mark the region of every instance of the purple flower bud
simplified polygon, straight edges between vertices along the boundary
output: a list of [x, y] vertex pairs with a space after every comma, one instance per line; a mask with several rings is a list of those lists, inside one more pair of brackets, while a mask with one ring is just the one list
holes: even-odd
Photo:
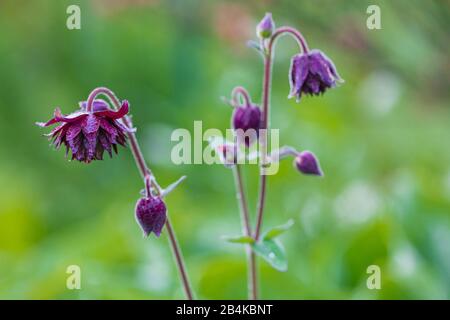
[[275, 26], [274, 22], [272, 18], [272, 14], [271, 13], [267, 13], [257, 26], [256, 31], [259, 38], [265, 39], [270, 38], [275, 28]]
[[249, 104], [243, 107], [236, 107], [234, 111], [232, 120], [234, 129], [237, 130], [241, 129], [238, 133], [238, 140], [243, 140], [248, 148], [258, 137], [259, 131], [261, 127], [261, 111], [259, 107], [255, 105]]
[[318, 95], [324, 93], [327, 89], [335, 86], [337, 82], [341, 82], [343, 81], [338, 74], [332, 61], [322, 52], [318, 50], [312, 50], [308, 52], [296, 55], [292, 58], [289, 76], [291, 89], [290, 91], [289, 98], [297, 97], [297, 102], [300, 101], [301, 95], [303, 93], [311, 95]]
[[135, 213], [136, 220], [140, 226], [144, 233], [145, 238], [146, 236], [147, 238], [152, 231], [158, 238], [160, 235], [163, 227], [166, 221], [166, 207], [164, 201], [159, 197], [151, 197], [153, 196], [139, 199], [136, 204]]
[[80, 110], [66, 116], [65, 117], [57, 107], [54, 113], [54, 117], [45, 123], [36, 123], [43, 128], [57, 123], [63, 123], [56, 127], [48, 134], [52, 143], [57, 149], [63, 144], [66, 146], [66, 155], [71, 149], [72, 158], [82, 162], [88, 163], [94, 160], [102, 160], [105, 149], [112, 157], [112, 151], [117, 152], [117, 144], [125, 146], [126, 140], [126, 133], [131, 131], [117, 120], [125, 116], [129, 110], [129, 106], [127, 101], [123, 101], [121, 108], [116, 111], [110, 109], [105, 101], [96, 99], [93, 103], [93, 108], [92, 112], [86, 111], [86, 102], [80, 102]]
[[314, 175], [323, 176], [322, 170], [321, 170], [319, 162], [315, 155], [312, 152], [308, 151], [303, 151], [297, 155], [294, 161], [294, 163], [297, 169], [301, 172], [308, 175]]

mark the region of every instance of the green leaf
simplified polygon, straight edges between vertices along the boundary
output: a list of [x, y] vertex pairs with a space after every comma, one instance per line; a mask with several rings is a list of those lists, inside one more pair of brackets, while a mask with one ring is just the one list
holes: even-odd
[[275, 240], [268, 239], [262, 241], [253, 243], [251, 246], [254, 252], [260, 256], [270, 264], [275, 269], [282, 272], [287, 271], [287, 259], [283, 248], [280, 243]]
[[262, 235], [263, 240], [267, 240], [272, 239], [282, 234], [292, 227], [294, 223], [294, 222], [291, 218], [288, 222], [282, 225], [274, 227], [270, 229]]
[[254, 243], [255, 241], [252, 237], [248, 236], [239, 236], [235, 237], [224, 237], [225, 241], [227, 241], [233, 243], [250, 244]]

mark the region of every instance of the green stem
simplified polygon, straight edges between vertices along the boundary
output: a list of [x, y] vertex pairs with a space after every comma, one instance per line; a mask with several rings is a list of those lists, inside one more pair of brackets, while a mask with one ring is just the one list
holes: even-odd
[[[244, 234], [251, 237], [251, 228], [250, 223], [249, 212], [242, 179], [241, 166], [237, 163], [233, 168], [234, 177], [236, 188], [236, 196], [239, 204], [241, 215], [241, 219], [243, 231]], [[248, 270], [248, 296], [249, 300], [257, 300], [258, 298], [257, 276], [256, 257], [250, 245], [246, 247]]]

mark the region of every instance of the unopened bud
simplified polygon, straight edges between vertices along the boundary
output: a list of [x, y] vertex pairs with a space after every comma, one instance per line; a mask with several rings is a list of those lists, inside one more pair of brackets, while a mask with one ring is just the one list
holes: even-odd
[[271, 13], [267, 13], [257, 26], [256, 30], [257, 32], [258, 37], [263, 38], [261, 39], [266, 39], [271, 37], [274, 29], [275, 29], [275, 25]]
[[316, 175], [321, 176], [323, 175], [319, 162], [317, 158], [312, 152], [308, 151], [303, 151], [297, 155], [294, 161], [294, 163], [297, 169], [301, 172], [308, 175]]

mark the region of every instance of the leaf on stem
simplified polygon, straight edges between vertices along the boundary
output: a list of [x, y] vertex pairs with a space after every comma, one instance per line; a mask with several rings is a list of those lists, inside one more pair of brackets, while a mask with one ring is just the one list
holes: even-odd
[[282, 234], [288, 230], [293, 226], [294, 222], [291, 218], [288, 222], [282, 225], [273, 227], [264, 233], [262, 237], [263, 240], [268, 240], [277, 237]]
[[263, 50], [262, 50], [259, 42], [253, 40], [249, 40], [248, 42], [247, 40], [247, 45], [249, 48], [253, 48], [254, 49], [261, 53], [263, 53]]
[[166, 188], [163, 190], [162, 191], [161, 196], [164, 197], [168, 195], [170, 193], [182, 182], [188, 177], [185, 176], [183, 176], [180, 178], [175, 182], [171, 184]]
[[224, 240], [231, 243], [247, 244], [251, 244], [255, 242], [255, 241], [252, 237], [248, 236], [238, 236], [234, 237], [224, 237]]
[[286, 256], [283, 248], [280, 243], [275, 240], [271, 239], [254, 242], [251, 246], [254, 252], [265, 260], [274, 268], [279, 271], [283, 272], [287, 271], [288, 265]]

